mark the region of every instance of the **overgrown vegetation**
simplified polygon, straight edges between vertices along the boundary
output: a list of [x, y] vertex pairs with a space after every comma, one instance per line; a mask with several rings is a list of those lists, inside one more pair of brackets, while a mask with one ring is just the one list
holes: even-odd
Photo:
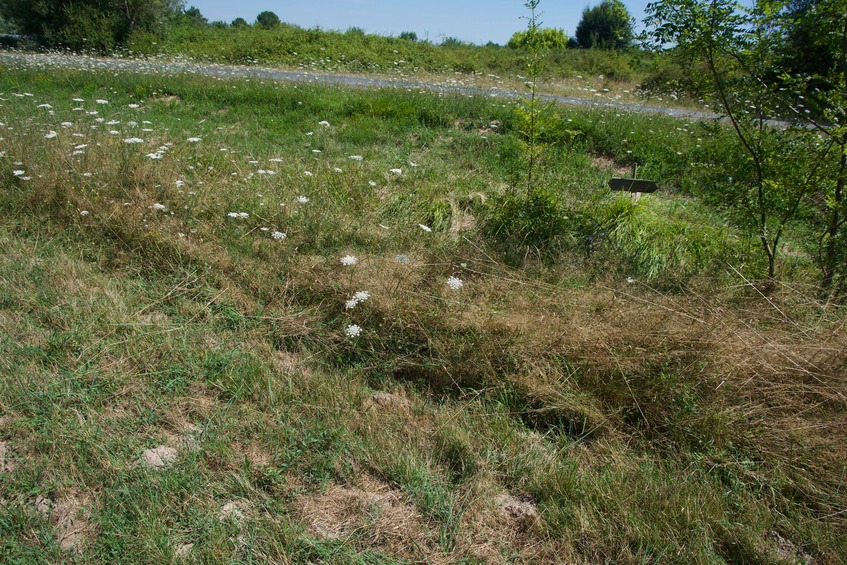
[[[498, 100], [397, 91], [365, 91], [204, 78], [5, 67], [1, 72], [0, 325], [0, 510], [0, 560], [7, 562], [394, 562], [777, 562], [845, 560], [845, 338], [842, 309], [815, 299], [814, 216], [810, 207], [784, 235], [778, 284], [766, 299], [749, 283], [763, 270], [760, 252], [713, 189], [729, 189], [746, 153], [720, 123], [679, 121], [668, 116], [556, 108], [538, 137], [547, 147], [533, 174], [538, 196], [551, 199], [561, 214], [537, 220], [554, 229], [540, 246], [484, 228], [497, 196], [526, 186], [522, 120], [516, 106]], [[664, 189], [637, 203], [609, 193], [604, 182], [634, 161]], [[176, 458], [156, 469], [141, 461], [147, 449], [172, 447]], [[531, 221], [520, 207], [512, 225]]]

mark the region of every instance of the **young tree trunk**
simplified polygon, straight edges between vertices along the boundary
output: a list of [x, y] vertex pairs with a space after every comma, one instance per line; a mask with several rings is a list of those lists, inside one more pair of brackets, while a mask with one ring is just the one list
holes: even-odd
[[846, 148], [842, 147], [841, 152], [838, 175], [834, 195], [833, 209], [830, 215], [830, 219], [826, 233], [827, 241], [825, 247], [823, 266], [824, 270], [822, 284], [823, 288], [827, 292], [831, 291], [836, 272], [838, 268], [838, 237], [841, 225], [840, 208], [844, 198], [845, 180], [845, 175], [847, 175], [847, 153], [844, 152]]

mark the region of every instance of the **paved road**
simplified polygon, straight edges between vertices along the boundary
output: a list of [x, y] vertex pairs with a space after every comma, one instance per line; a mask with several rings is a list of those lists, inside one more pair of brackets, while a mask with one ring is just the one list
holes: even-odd
[[[525, 96], [525, 92], [494, 88], [484, 88], [410, 80], [377, 78], [329, 74], [288, 71], [264, 67], [206, 64], [179, 61], [114, 59], [62, 54], [30, 54], [10, 52], [0, 52], [0, 63], [48, 69], [63, 68], [82, 70], [117, 70], [153, 74], [194, 74], [217, 77], [263, 79], [276, 81], [336, 85], [363, 88], [391, 88], [424, 90], [442, 93], [452, 93], [468, 95], [480, 95], [511, 99]], [[616, 109], [645, 113], [661, 114], [693, 119], [713, 119], [722, 117], [717, 114], [693, 110], [677, 109], [583, 98], [549, 95], [541, 95], [542, 99], [573, 106]]]

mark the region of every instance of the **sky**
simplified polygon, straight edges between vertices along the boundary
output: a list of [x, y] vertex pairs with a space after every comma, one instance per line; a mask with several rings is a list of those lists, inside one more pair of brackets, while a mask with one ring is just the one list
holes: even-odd
[[[414, 31], [419, 38], [439, 43], [446, 37], [454, 37], [464, 41], [482, 44], [492, 41], [504, 45], [514, 32], [526, 28], [526, 20], [521, 18], [530, 14], [524, 5], [525, 0], [420, 0], [413, 2], [405, 0], [238, 0], [185, 0], [186, 7], [195, 5], [209, 21], [221, 20], [230, 22], [239, 16], [252, 23], [257, 14], [266, 10], [276, 13], [282, 21], [308, 28], [317, 27], [329, 30], [346, 30], [350, 27], [359, 27], [370, 33], [385, 35], [398, 35], [404, 31]], [[541, 0], [539, 7], [543, 27], [563, 28], [568, 35], [574, 35], [584, 7], [596, 5], [601, 0]], [[640, 29], [640, 25], [648, 0], [623, 0], [636, 22], [636, 30]]]

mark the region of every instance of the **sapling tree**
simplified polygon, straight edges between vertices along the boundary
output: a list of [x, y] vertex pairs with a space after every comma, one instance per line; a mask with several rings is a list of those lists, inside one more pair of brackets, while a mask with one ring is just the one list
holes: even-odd
[[815, 187], [825, 155], [831, 150], [832, 143], [822, 143], [807, 131], [773, 126], [769, 119], [784, 112], [773, 92], [771, 77], [778, 66], [779, 38], [775, 17], [780, 12], [781, 2], [759, 0], [753, 9], [744, 9], [731, 0], [667, 0], [648, 4], [646, 11], [647, 36], [657, 48], [668, 49], [688, 62], [691, 70], [702, 68], [708, 97], [716, 102], [730, 123], [745, 159], [734, 173], [730, 187], [733, 205], [744, 219], [744, 226], [755, 234], [767, 259], [767, 290], [773, 286], [780, 246], [786, 230], [797, 218], [805, 201]]
[[821, 181], [824, 218], [819, 239], [818, 262], [822, 271], [822, 285], [826, 293], [844, 295], [847, 291], [847, 0], [789, 0], [787, 10], [780, 14], [783, 43], [784, 71], [780, 77], [775, 92], [798, 121], [810, 127], [832, 143], [837, 154], [832, 173]]

